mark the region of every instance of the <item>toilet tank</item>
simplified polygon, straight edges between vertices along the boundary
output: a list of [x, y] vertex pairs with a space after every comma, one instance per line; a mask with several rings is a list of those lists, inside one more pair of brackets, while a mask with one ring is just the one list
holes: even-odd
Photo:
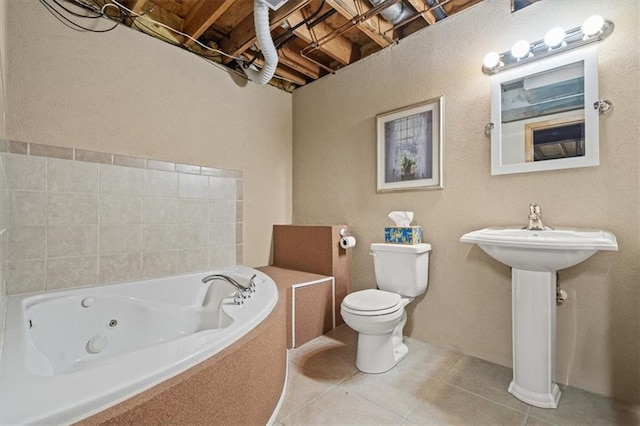
[[419, 244], [411, 245], [380, 243], [373, 243], [370, 247], [374, 262], [374, 266], [377, 285], [379, 289], [396, 293], [403, 296], [412, 297], [418, 296], [426, 291], [428, 280], [428, 261], [431, 248], [430, 244]]

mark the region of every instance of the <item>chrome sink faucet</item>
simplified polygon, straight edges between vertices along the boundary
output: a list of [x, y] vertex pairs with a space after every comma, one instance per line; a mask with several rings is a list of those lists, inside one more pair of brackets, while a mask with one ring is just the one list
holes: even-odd
[[541, 210], [540, 206], [535, 203], [531, 203], [529, 206], [529, 213], [528, 217], [529, 221], [529, 225], [524, 229], [533, 230], [542, 230], [549, 229], [543, 225]]

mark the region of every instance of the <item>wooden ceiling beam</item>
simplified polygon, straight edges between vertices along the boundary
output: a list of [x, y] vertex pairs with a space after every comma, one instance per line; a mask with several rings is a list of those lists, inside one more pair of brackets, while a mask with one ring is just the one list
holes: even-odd
[[[221, 0], [217, 1], [202, 1], [197, 3], [189, 13], [185, 19], [183, 27], [183, 31], [195, 39], [199, 38], [216, 20], [234, 4], [236, 0]], [[186, 42], [188, 46], [192, 45], [194, 41], [188, 38]]]
[[[332, 58], [342, 65], [348, 65], [352, 62], [353, 47], [352, 43], [345, 37], [339, 35], [320, 44], [317, 48]], [[308, 43], [312, 44], [334, 32], [334, 29], [323, 22], [315, 24], [310, 30], [305, 24], [301, 25], [293, 31], [294, 34]], [[300, 10], [290, 14], [287, 20], [290, 27], [294, 27], [299, 24], [304, 22], [305, 18]]]
[[[254, 20], [253, 13], [251, 13], [231, 31], [228, 38], [223, 39], [220, 43], [220, 48], [224, 51], [233, 56], [238, 56], [254, 44], [257, 40], [254, 29]], [[270, 29], [272, 30], [281, 25], [290, 13], [297, 11], [309, 3], [310, 0], [297, 0], [299, 1], [290, 0], [277, 10], [273, 14], [270, 18]], [[234, 59], [226, 58], [223, 63], [227, 64]]]
[[[385, 32], [390, 31], [393, 25], [379, 16], [373, 17], [366, 21], [357, 24], [357, 28], [365, 34], [378, 45], [384, 48], [393, 44], [392, 40], [384, 36]], [[327, 3], [349, 21], [360, 15], [369, 11], [372, 7], [367, 1], [357, 0], [327, 0]]]
[[278, 50], [279, 58], [279, 62], [315, 80], [319, 78], [320, 74], [320, 67], [316, 64], [304, 58], [298, 52], [286, 46]]
[[422, 13], [422, 18], [430, 25], [436, 24], [436, 18], [432, 11], [423, 12], [428, 9], [427, 5], [425, 4], [424, 0], [407, 0], [411, 5], [418, 13]]
[[131, 6], [131, 9], [134, 13], [139, 14], [141, 13], [145, 4], [147, 0], [134, 0]]

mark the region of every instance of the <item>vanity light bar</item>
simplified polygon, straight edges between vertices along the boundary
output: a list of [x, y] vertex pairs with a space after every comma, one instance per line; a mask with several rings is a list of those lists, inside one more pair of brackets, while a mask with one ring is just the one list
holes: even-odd
[[577, 27], [565, 32], [559, 27], [553, 28], [546, 33], [545, 39], [530, 43], [524, 39], [515, 43], [511, 51], [500, 54], [493, 52], [488, 53], [484, 58], [482, 70], [484, 74], [491, 75], [521, 65], [525, 64], [573, 49], [604, 40], [614, 31], [614, 25], [611, 21], [605, 20], [597, 14], [585, 20], [581, 27]]

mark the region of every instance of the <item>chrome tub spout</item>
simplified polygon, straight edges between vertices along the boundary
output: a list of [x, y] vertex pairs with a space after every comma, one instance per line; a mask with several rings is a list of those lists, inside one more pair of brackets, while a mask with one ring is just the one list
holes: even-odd
[[255, 292], [255, 284], [254, 280], [256, 276], [255, 274], [250, 278], [247, 285], [240, 284], [237, 280], [234, 279], [229, 276], [222, 274], [214, 274], [206, 276], [201, 281], [206, 284], [213, 281], [218, 280], [224, 281], [230, 284], [236, 288], [236, 292], [234, 296], [234, 304], [241, 304]]

